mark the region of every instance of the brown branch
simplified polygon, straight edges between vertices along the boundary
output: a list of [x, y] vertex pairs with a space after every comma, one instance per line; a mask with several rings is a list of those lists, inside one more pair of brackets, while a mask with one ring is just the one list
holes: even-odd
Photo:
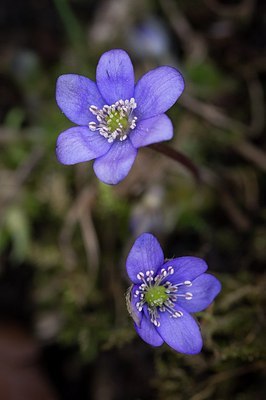
[[206, 5], [215, 13], [220, 16], [224, 18], [237, 18], [237, 19], [250, 17], [253, 13], [255, 8], [255, 3], [257, 3], [253, 0], [242, 0], [241, 4], [231, 5], [227, 5], [223, 4], [219, 1], [215, 0], [205, 0]]
[[199, 170], [195, 164], [185, 155], [177, 150], [172, 148], [169, 146], [163, 143], [158, 143], [150, 145], [148, 147], [162, 154], [163, 154], [177, 162], [190, 171], [194, 177], [198, 182], [201, 181], [200, 171]]
[[207, 47], [203, 38], [199, 32], [195, 32], [187, 19], [178, 6], [175, 1], [171, 0], [160, 0], [160, 5], [164, 13], [168, 19], [171, 26], [176, 35], [181, 42], [185, 52], [191, 60], [199, 60], [203, 59], [206, 55], [207, 51]]
[[3, 190], [3, 184], [1, 189], [2, 189], [0, 201], [1, 210], [0, 217], [1, 218], [3, 217], [6, 207], [15, 202], [18, 197], [20, 191], [27, 180], [44, 155], [44, 150], [37, 145], [32, 151], [27, 159], [22, 162], [19, 166], [16, 171], [11, 174], [10, 183], [8, 186], [10, 186], [10, 189], [6, 194]]
[[[227, 116], [221, 111], [216, 107], [210, 104], [205, 103], [186, 94], [183, 94], [180, 103], [188, 110], [192, 112], [200, 117], [204, 119], [212, 125], [218, 128], [232, 131], [241, 132], [246, 135], [249, 135], [251, 131], [251, 128], [239, 121], [233, 119]], [[230, 143], [230, 146], [234, 151], [253, 163], [262, 170], [265, 171], [266, 169], [266, 156], [265, 152], [259, 149], [251, 143], [242, 137], [241, 140], [237, 140], [233, 143]]]
[[199, 100], [193, 97], [186, 93], [183, 93], [181, 99], [180, 97], [179, 103], [187, 109], [200, 117], [206, 120], [214, 126], [221, 129], [236, 129], [240, 130], [244, 132], [248, 132], [248, 127], [241, 122], [227, 116], [217, 107], [207, 103]]
[[99, 246], [98, 239], [92, 219], [91, 214], [91, 208], [95, 200], [97, 192], [95, 188], [91, 186], [89, 187], [85, 187], [78, 195], [67, 214], [65, 218], [65, 222], [59, 237], [59, 244], [64, 258], [64, 262], [70, 271], [75, 267], [77, 261], [75, 252], [72, 246], [72, 238], [76, 224], [79, 222], [83, 239], [86, 255], [88, 270], [90, 277], [90, 284], [93, 286], [97, 277], [99, 262]]

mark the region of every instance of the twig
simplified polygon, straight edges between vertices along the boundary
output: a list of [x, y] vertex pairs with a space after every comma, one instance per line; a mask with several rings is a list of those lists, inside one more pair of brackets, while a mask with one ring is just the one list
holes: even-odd
[[163, 11], [167, 17], [172, 28], [181, 42], [187, 55], [187, 57], [193, 60], [198, 60], [203, 59], [207, 52], [207, 48], [204, 40], [199, 33], [194, 31], [182, 12], [181, 12], [176, 3], [172, 0], [160, 0], [160, 5]]
[[252, 13], [255, 7], [255, 1], [253, 0], [244, 0], [239, 4], [230, 5], [221, 4], [219, 1], [215, 0], [205, 0], [206, 5], [214, 12], [224, 18], [237, 18], [237, 19], [246, 17], [252, 15]]
[[222, 207], [223, 207], [230, 217], [235, 226], [241, 231], [247, 231], [250, 227], [250, 222], [246, 216], [245, 216], [237, 205], [234, 199], [229, 192], [221, 188], [220, 187], [219, 193], [220, 191], [220, 203]]
[[215, 386], [223, 382], [236, 377], [239, 376], [247, 374], [253, 371], [260, 370], [264, 370], [266, 365], [264, 361], [260, 361], [249, 365], [242, 366], [233, 370], [229, 370], [220, 372], [211, 377], [206, 383], [205, 381], [205, 386], [203, 390], [195, 394], [191, 399], [192, 400], [203, 400], [209, 398], [213, 392], [215, 388]]
[[235, 129], [240, 130], [245, 133], [248, 132], [248, 127], [242, 123], [225, 115], [219, 108], [212, 105], [199, 100], [193, 97], [186, 93], [183, 93], [179, 101], [180, 104], [190, 111], [211, 123], [212, 125], [221, 129], [231, 129], [229, 130]]
[[[186, 94], [183, 94], [181, 100], [180, 98], [180, 103], [186, 108], [207, 121], [214, 126], [218, 128], [232, 131], [241, 132], [245, 134], [250, 134], [250, 128], [244, 124], [229, 117], [223, 114], [218, 108], [206, 103], [200, 101]], [[243, 157], [251, 161], [261, 169], [264, 171], [266, 170], [266, 154], [261, 150], [254, 146], [253, 144], [242, 138], [234, 143], [231, 143], [230, 146], [234, 151], [238, 153]]]
[[233, 146], [234, 150], [244, 157], [250, 161], [251, 161], [261, 169], [261, 170], [266, 171], [266, 156], [265, 152], [256, 147], [249, 142], [244, 140], [243, 140], [239, 142], [238, 142]]
[[231, 194], [227, 188], [223, 179], [215, 173], [207, 169], [202, 169], [201, 172], [202, 181], [207, 185], [216, 191], [221, 200], [220, 203], [224, 210], [227, 214], [236, 228], [240, 231], [247, 231], [250, 227], [250, 222], [249, 220], [239, 207], [235, 199]]
[[252, 77], [246, 77], [247, 81], [247, 86], [250, 98], [250, 110], [251, 114], [250, 135], [255, 136], [263, 132], [265, 125], [265, 102], [263, 89], [259, 79], [253, 70]]
[[85, 248], [87, 259], [87, 264], [89, 268], [90, 272], [90, 277], [94, 283], [97, 276], [97, 272], [99, 265], [99, 244], [96, 231], [92, 220], [91, 209], [92, 204], [95, 198], [95, 193], [92, 192], [90, 188], [85, 194], [84, 201], [78, 209], [78, 216], [83, 238], [83, 241]]
[[96, 279], [99, 262], [99, 247], [97, 235], [91, 218], [90, 209], [95, 198], [96, 194], [95, 188], [89, 187], [85, 187], [79, 194], [66, 216], [64, 225], [61, 231], [59, 239], [60, 244], [67, 267], [71, 269], [75, 266], [76, 260], [75, 252], [71, 244], [74, 227], [78, 222], [80, 225], [86, 254], [88, 269], [90, 276], [90, 282], [92, 287]]
[[[44, 149], [40, 148], [39, 146], [34, 148], [28, 158], [24, 161], [22, 163], [13, 174], [12, 178], [12, 188], [10, 192], [6, 195], [2, 201], [1, 219], [4, 213], [5, 207], [9, 205], [16, 200], [21, 189], [23, 185], [42, 158], [44, 154]], [[3, 186], [2, 188], [2, 194], [3, 192]]]
[[201, 180], [200, 174], [200, 170], [197, 167], [187, 156], [180, 152], [163, 143], [158, 143], [150, 145], [148, 147], [162, 154], [163, 154], [177, 162], [190, 171], [196, 180], [199, 181]]

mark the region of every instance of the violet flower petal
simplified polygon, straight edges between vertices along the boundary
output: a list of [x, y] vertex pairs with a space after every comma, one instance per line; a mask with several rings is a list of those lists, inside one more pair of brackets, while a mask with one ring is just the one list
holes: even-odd
[[140, 327], [135, 324], [135, 328], [140, 337], [147, 343], [153, 346], [157, 347], [162, 345], [164, 341], [160, 335], [158, 333], [154, 325], [151, 323], [150, 318], [143, 314], [142, 320], [140, 326]]
[[136, 304], [136, 303], [140, 301], [139, 296], [136, 297], [134, 296], [135, 292], [139, 290], [139, 285], [134, 285], [131, 291], [131, 299], [130, 303], [131, 309], [131, 315], [133, 319], [139, 327], [143, 317], [143, 312], [141, 312], [137, 309]]
[[78, 125], [88, 125], [88, 123], [95, 120], [94, 115], [89, 111], [89, 107], [92, 105], [102, 108], [104, 104], [104, 100], [101, 95], [95, 83], [86, 77], [74, 74], [66, 74], [60, 76], [57, 81], [56, 88], [56, 100], [59, 107], [69, 120]]
[[68, 129], [60, 134], [57, 140], [56, 150], [56, 154], [58, 159], [62, 164], [69, 165], [75, 164], [81, 162], [88, 161], [101, 156], [108, 152], [111, 146], [111, 144], [102, 136], [94, 132], [90, 131], [90, 129], [86, 127], [77, 126]]
[[209, 306], [221, 290], [221, 285], [219, 281], [213, 276], [209, 274], [202, 274], [192, 281], [192, 286], [187, 288], [185, 286], [181, 286], [178, 291], [178, 294], [182, 294], [188, 292], [192, 293], [193, 296], [191, 300], [186, 300], [182, 297], [178, 297], [177, 303], [179, 307], [179, 305], [188, 312], [198, 312], [203, 310]]
[[176, 308], [177, 311], [180, 311], [184, 314], [180, 317], [174, 318], [167, 312], [160, 312], [160, 326], [156, 328], [158, 332], [164, 341], [171, 347], [175, 350], [182, 353], [189, 354], [196, 354], [200, 352], [203, 344], [201, 335], [199, 327], [197, 323], [191, 315], [177, 305]]
[[152, 70], [145, 74], [136, 84], [134, 97], [137, 103], [137, 107], [135, 113], [139, 120], [149, 118], [163, 113], [169, 109], [177, 100], [183, 91], [184, 89], [184, 81], [182, 75], [174, 68], [167, 66], [163, 66]]
[[[189, 256], [183, 256], [185, 257], [180, 257], [172, 259], [166, 262], [163, 266], [166, 270], [170, 266], [174, 267], [174, 271], [173, 275], [168, 276], [166, 280], [170, 280], [169, 281], [174, 284], [179, 283], [186, 281], [191, 281], [206, 271], [208, 267], [204, 260], [197, 257]], [[164, 279], [163, 283], [166, 281]]]
[[93, 165], [94, 170], [97, 177], [103, 182], [109, 184], [117, 184], [127, 176], [134, 162], [135, 158], [137, 154], [137, 150], [134, 148], [129, 140], [121, 141], [117, 141], [113, 142], [111, 147], [107, 154], [103, 156], [96, 159]]
[[162, 114], [157, 116], [143, 120], [139, 121], [135, 129], [130, 132], [130, 139], [135, 148], [137, 148], [166, 140], [170, 140], [173, 135], [173, 128], [171, 120], [164, 114]]
[[118, 49], [107, 51], [102, 55], [99, 61], [96, 72], [96, 82], [101, 93], [108, 105], [110, 105], [121, 99], [124, 100], [132, 98], [134, 93], [134, 73], [133, 66], [129, 57], [125, 51]]
[[131, 281], [136, 284], [140, 284], [142, 282], [136, 276], [141, 272], [145, 274], [148, 271], [153, 270], [155, 276], [159, 267], [163, 264], [164, 258], [163, 252], [160, 245], [158, 241], [151, 233], [145, 233], [137, 238], [133, 246], [130, 251], [126, 261], [126, 266], [128, 275]]

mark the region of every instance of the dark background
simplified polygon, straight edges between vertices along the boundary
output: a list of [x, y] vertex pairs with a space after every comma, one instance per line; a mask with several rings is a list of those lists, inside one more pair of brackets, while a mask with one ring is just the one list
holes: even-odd
[[[0, 156], [0, 400], [86, 400], [145, 400], [212, 399], [259, 400], [265, 397], [265, 281], [266, 239], [265, 174], [266, 166], [265, 143], [265, 2], [252, 0], [233, 1], [199, 0], [112, 0], [108, 1], [62, 0], [2, 0], [0, 8]], [[66, 167], [57, 162], [54, 150], [58, 134], [72, 125], [57, 108], [54, 98], [56, 78], [63, 73], [79, 73], [94, 79], [97, 62], [101, 54], [112, 48], [122, 48], [128, 51], [134, 63], [136, 78], [156, 66], [168, 64], [177, 67], [185, 76], [186, 86], [184, 94], [168, 113], [174, 123], [175, 135], [170, 145], [190, 157], [200, 170], [203, 181], [199, 184], [183, 166], [147, 148], [141, 149], [128, 178], [113, 188], [96, 180], [90, 163]], [[223, 290], [212, 306], [198, 315], [204, 339], [203, 352], [195, 356], [179, 355], [166, 346], [154, 349], [137, 337], [125, 306], [124, 294], [129, 284], [125, 272], [125, 258], [136, 237], [144, 231], [153, 232], [160, 241], [168, 258], [193, 254], [207, 260], [211, 272], [222, 281]]]

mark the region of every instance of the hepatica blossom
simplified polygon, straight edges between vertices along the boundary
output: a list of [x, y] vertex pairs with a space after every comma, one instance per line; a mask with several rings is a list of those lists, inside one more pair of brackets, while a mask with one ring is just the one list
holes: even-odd
[[214, 299], [221, 289], [220, 282], [212, 275], [205, 273], [207, 265], [203, 259], [188, 256], [176, 258], [165, 261], [162, 249], [156, 238], [148, 233], [143, 233], [135, 242], [128, 256], [126, 264], [128, 275], [133, 283], [130, 291], [129, 310], [135, 322], [136, 331], [144, 341], [154, 346], [160, 346], [165, 342], [174, 349], [182, 353], [191, 354], [200, 353], [202, 346], [202, 338], [198, 324], [190, 314], [204, 310]]
[[95, 159], [93, 166], [95, 173], [100, 180], [108, 184], [116, 184], [126, 177], [134, 162], [139, 148], [154, 143], [171, 139], [173, 135], [173, 127], [169, 118], [164, 114], [176, 101], [183, 91], [184, 83], [182, 76], [176, 69], [168, 66], [159, 67], [148, 72], [135, 85], [133, 66], [127, 53], [119, 48], [107, 52], [102, 55], [97, 66], [95, 82], [86, 77], [74, 74], [68, 74], [60, 76], [57, 81], [56, 92], [56, 98], [58, 106], [71, 122], [77, 125], [61, 133], [58, 138], [56, 151], [58, 159], [61, 163], [70, 165]]

